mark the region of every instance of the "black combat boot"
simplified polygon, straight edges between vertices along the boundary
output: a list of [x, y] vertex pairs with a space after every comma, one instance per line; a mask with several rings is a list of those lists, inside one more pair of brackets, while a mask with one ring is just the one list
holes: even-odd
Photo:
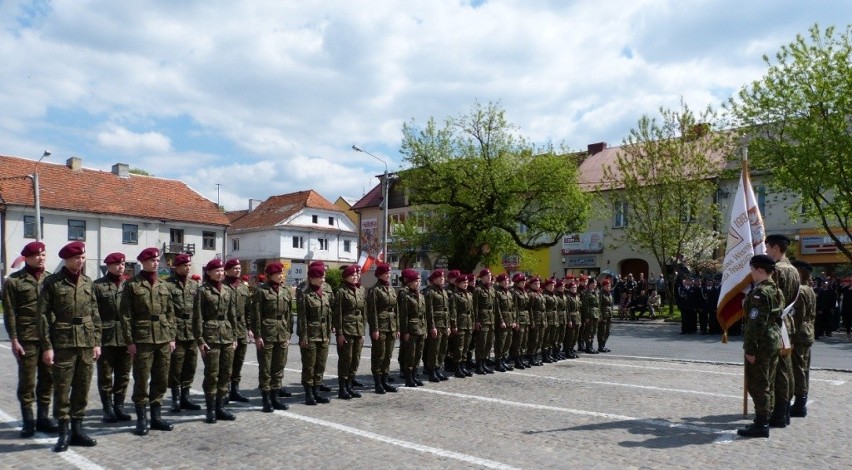
[[353, 377], [350, 380], [350, 388], [353, 387], [364, 387], [364, 384], [357, 380], [357, 378]]
[[36, 431], [46, 433], [57, 433], [59, 430], [59, 426], [53, 423], [53, 421], [48, 417], [49, 409], [49, 405], [38, 403], [37, 408]]
[[216, 420], [215, 403], [215, 397], [209, 395], [205, 395], [206, 413], [205, 423], [211, 424], [216, 423], [217, 419]]
[[606, 342], [602, 342], [599, 346], [599, 351], [604, 353], [608, 353], [612, 351], [606, 347]]
[[228, 421], [233, 421], [237, 418], [235, 416], [224, 408], [224, 397], [217, 397], [215, 403], [216, 408], [215, 415], [217, 420]]
[[354, 389], [354, 384], [353, 386], [354, 379], [348, 379], [346, 382], [346, 387], [349, 394], [352, 398], [361, 398], [362, 394], [361, 393]]
[[412, 371], [412, 377], [414, 381], [414, 383], [418, 386], [424, 386], [424, 384], [420, 379], [418, 373], [418, 367], [414, 367]]
[[68, 428], [69, 424], [67, 418], [59, 421], [58, 431], [59, 435], [58, 440], [56, 444], [53, 448], [54, 452], [63, 452], [67, 451], [69, 443], [69, 430]]
[[289, 405], [280, 401], [279, 396], [278, 390], [272, 390], [271, 392], [267, 392], [269, 395], [269, 399], [274, 410], [279, 410], [286, 410], [285, 411], [289, 409]]
[[398, 389], [389, 383], [390, 379], [389, 374], [386, 373], [381, 375], [381, 384], [383, 388], [386, 392], [392, 393], [396, 393]]
[[181, 405], [180, 401], [181, 397], [181, 390], [176, 387], [171, 389], [171, 407], [170, 411], [173, 413], [179, 413], [181, 410]]
[[180, 402], [180, 409], [187, 410], [196, 411], [201, 409], [201, 406], [191, 401], [190, 392], [190, 387], [185, 387], [181, 389]]
[[373, 374], [374, 386], [374, 392], [377, 394], [385, 394], [386, 392], [382, 385], [381, 381], [380, 374]]
[[439, 382], [441, 381], [438, 375], [438, 369], [436, 368], [431, 368], [429, 371], [429, 376], [428, 380], [431, 382]]
[[549, 348], [544, 348], [542, 351], [542, 362], [545, 363], [552, 363], [553, 361], [550, 355]]
[[492, 374], [494, 373], [494, 369], [493, 368], [489, 366], [488, 360], [487, 359], [483, 361], [483, 368], [487, 374]]
[[454, 375], [457, 378], [466, 378], [467, 376], [464, 371], [464, 369], [461, 362], [458, 362], [456, 365]]
[[150, 403], [151, 416], [150, 423], [150, 428], [154, 430], [165, 431], [172, 431], [174, 426], [170, 423], [162, 419], [161, 414], [161, 403]]
[[410, 370], [405, 369], [407, 370], [404, 370], [405, 382], [405, 386], [408, 387], [417, 387], [417, 386], [413, 379], [413, 372]]
[[737, 430], [737, 434], [744, 437], [758, 437], [769, 438], [769, 426], [768, 421], [765, 415], [759, 415], [755, 417], [753, 424], [751, 424], [742, 429]]
[[124, 411], [125, 394], [114, 394], [113, 397], [113, 410], [119, 422], [120, 421], [129, 421], [133, 418], [129, 414]]
[[517, 369], [522, 370], [526, 369], [526, 368], [523, 363], [523, 362], [520, 358], [520, 356], [516, 356], [514, 359], [514, 367]]
[[137, 417], [137, 421], [134, 433], [139, 436], [144, 436], [148, 434], [149, 430], [149, 426], [146, 405], [135, 405], [135, 409]]
[[331, 388], [324, 384], [325, 383], [321, 383], [315, 387], [322, 392], [331, 392]]
[[67, 443], [72, 446], [93, 447], [97, 445], [96, 440], [87, 435], [82, 428], [82, 418], [71, 419], [71, 433], [70, 438]]
[[465, 362], [461, 362], [460, 365], [466, 377], [472, 377], [473, 375], [473, 371], [472, 371], [468, 368], [468, 364]]
[[352, 397], [347, 388], [346, 379], [342, 378], [338, 378], [338, 398], [342, 399], [347, 400], [351, 399]]
[[504, 358], [503, 357], [502, 362], [507, 371], [512, 371], [514, 370], [513, 361], [510, 359]]
[[231, 381], [231, 386], [229, 395], [228, 399], [231, 401], [240, 402], [249, 402], [249, 399], [240, 393], [239, 386], [239, 382], [235, 381]]
[[100, 391], [100, 397], [102, 404], [102, 410], [103, 414], [102, 421], [105, 423], [113, 423], [117, 422], [117, 418], [113, 410], [112, 402], [110, 394], [106, 392]]
[[312, 386], [306, 385], [304, 385], [305, 399], [305, 404], [313, 406], [317, 404], [317, 403], [313, 395], [313, 391]]
[[32, 407], [22, 407], [22, 429], [20, 435], [23, 438], [28, 438], [33, 436], [35, 432], [35, 419], [33, 413]]
[[283, 385], [279, 390], [279, 397], [289, 398], [292, 397], [292, 393], [287, 391], [285, 387]]
[[482, 360], [478, 360], [476, 364], [475, 374], [479, 375], [485, 375], [486, 373], [483, 362]]
[[587, 345], [586, 352], [590, 354], [598, 354], [598, 351], [594, 349], [593, 345], [593, 341], [589, 340], [591, 341], [587, 341]]
[[330, 399], [319, 394], [319, 393], [322, 389], [321, 386], [314, 386], [313, 391], [314, 398], [318, 404], [325, 404], [330, 403]]
[[437, 374], [440, 380], [442, 381], [446, 381], [450, 378], [447, 375], [442, 372], [440, 368], [437, 369]]
[[807, 395], [796, 395], [795, 400], [790, 410], [790, 416], [795, 417], [807, 417]]
[[791, 425], [791, 405], [788, 401], [786, 404], [785, 415], [785, 420], [787, 426]]
[[495, 366], [494, 370], [498, 371], [499, 372], [506, 372], [507, 370], [504, 364], [503, 363], [502, 359], [497, 359], [495, 362]]
[[274, 411], [270, 398], [270, 391], [261, 391], [262, 403], [262, 412], [271, 413]]
[[775, 404], [770, 417], [768, 421], [768, 426], [775, 428], [785, 428], [787, 425], [786, 417], [787, 411], [787, 406], [782, 402]]

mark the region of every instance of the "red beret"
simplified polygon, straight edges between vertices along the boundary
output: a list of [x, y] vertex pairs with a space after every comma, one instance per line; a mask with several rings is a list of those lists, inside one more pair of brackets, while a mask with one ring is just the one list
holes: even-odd
[[45, 252], [45, 244], [39, 241], [34, 241], [29, 243], [23, 248], [21, 252], [21, 256], [27, 257], [39, 254]]
[[401, 275], [405, 284], [416, 280], [419, 278], [419, 273], [413, 269], [407, 268], [402, 271]]
[[608, 286], [612, 283], [611, 282], [609, 278], [602, 280], [602, 285], [607, 286]]
[[248, 275], [243, 275], [242, 277], [241, 275], [241, 280], [244, 282], [248, 282], [250, 278]]
[[526, 281], [526, 278], [524, 274], [522, 273], [517, 273], [513, 276], [512, 281], [516, 283]]
[[59, 252], [59, 257], [64, 260], [64, 259], [68, 259], [85, 253], [85, 244], [80, 241], [74, 241], [64, 246]]
[[491, 271], [487, 268], [481, 270], [478, 276], [480, 278], [491, 274]]
[[325, 267], [324, 262], [317, 260], [311, 262], [308, 267], [310, 267], [308, 268], [320, 266], [318, 267]]
[[455, 283], [458, 284], [464, 282], [468, 282], [468, 276], [460, 274], [460, 275], [455, 278]]
[[358, 265], [348, 265], [343, 268], [342, 273], [342, 277], [345, 278], [353, 275], [357, 273], [360, 269]]
[[553, 285], [555, 284], [556, 280], [552, 278], [548, 278], [543, 282], [544, 286]]
[[206, 272], [207, 271], [214, 270], [225, 267], [224, 266], [223, 261], [219, 258], [215, 258], [211, 260], [210, 260], [205, 267]]
[[265, 282], [266, 280], [266, 276], [264, 274], [260, 274], [257, 276], [257, 280], [260, 282]]
[[191, 262], [191, 255], [187, 254], [179, 254], [174, 258], [173, 265], [175, 267], [187, 264]]
[[577, 283], [572, 280], [570, 281], [568, 281], [567, 286], [568, 288], [577, 287]]
[[379, 263], [376, 268], [375, 273], [376, 276], [382, 275], [390, 272], [390, 265], [385, 263]]
[[467, 277], [468, 282], [471, 283], [475, 282], [476, 277], [472, 274], [468, 274]]
[[265, 267], [265, 273], [268, 275], [279, 273], [283, 272], [283, 264], [279, 262], [272, 262]]
[[574, 275], [573, 274], [569, 274], [564, 278], [567, 279], [574, 279]]
[[107, 265], [115, 264], [124, 263], [125, 259], [125, 255], [122, 253], [116, 252], [110, 254], [105, 257], [104, 262]]
[[454, 279], [455, 279], [461, 275], [460, 271], [458, 270], [450, 270], [447, 275], [447, 278], [451, 280]]
[[224, 265], [224, 269], [228, 270], [236, 266], [240, 265], [240, 261], [237, 259], [233, 258], [228, 260], [227, 260]]
[[138, 262], [145, 261], [150, 259], [159, 258], [159, 250], [154, 247], [150, 247], [141, 251], [137, 257]]
[[437, 269], [433, 271], [432, 272], [429, 277], [429, 281], [432, 281], [437, 278], [444, 276], [444, 270], [442, 269]]
[[555, 285], [556, 288], [564, 287], [564, 282], [561, 280], [556, 280]]
[[529, 281], [530, 284], [535, 283], [540, 283], [541, 281], [540, 277], [538, 276], [533, 276]]
[[311, 278], [322, 278], [325, 274], [325, 266], [316, 265], [308, 268], [308, 277]]
[[509, 278], [505, 275], [507, 274], [499, 274], [496, 278], [496, 282], [499, 283], [501, 283], [507, 280]]

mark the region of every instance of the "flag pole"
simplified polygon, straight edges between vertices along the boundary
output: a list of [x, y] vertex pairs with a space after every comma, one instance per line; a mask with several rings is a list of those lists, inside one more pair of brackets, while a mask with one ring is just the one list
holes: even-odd
[[[744, 355], [743, 374], [743, 418], [748, 418], [748, 376], [747, 372], [748, 362]], [[744, 177], [744, 183], [751, 184], [748, 172], [748, 151], [747, 144], [743, 146], [742, 169]]]

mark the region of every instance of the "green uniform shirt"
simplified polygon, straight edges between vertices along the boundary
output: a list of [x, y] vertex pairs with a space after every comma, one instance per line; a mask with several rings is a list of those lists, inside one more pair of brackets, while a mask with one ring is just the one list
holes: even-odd
[[615, 305], [614, 299], [611, 291], [609, 292], [601, 289], [599, 297], [600, 299], [599, 304], [600, 314], [600, 318], [612, 318], [614, 313]]
[[246, 341], [248, 332], [247, 322], [251, 315], [251, 293], [247, 285], [239, 279], [235, 284], [226, 284], [234, 293], [233, 297], [234, 306], [234, 310], [236, 321], [234, 328], [234, 334], [236, 339]]
[[102, 325], [101, 346], [126, 346], [123, 328], [124, 323], [121, 318], [120, 306], [120, 302], [124, 286], [123, 280], [118, 286], [113, 282], [109, 276], [105, 276], [93, 282], [93, 288]]
[[473, 298], [474, 302], [474, 306], [475, 322], [484, 325], [493, 325], [495, 317], [496, 299], [496, 293], [494, 287], [481, 285], [476, 287]]
[[398, 295], [398, 306], [400, 326], [400, 330], [402, 334], [408, 334], [418, 336], [424, 336], [426, 333], [426, 326], [425, 317], [426, 309], [424, 297], [418, 291], [407, 288], [403, 288]]
[[120, 304], [122, 319], [125, 323], [123, 330], [126, 344], [162, 344], [171, 342], [175, 340], [174, 319], [174, 307], [172, 302], [170, 289], [168, 284], [158, 280], [153, 286], [139, 274], [125, 283]]
[[333, 302], [332, 296], [326, 291], [317, 292], [309, 285], [302, 291], [301, 296], [297, 303], [298, 321], [298, 329], [297, 333], [300, 339], [310, 342], [328, 342], [330, 337], [331, 319], [331, 313]]
[[556, 314], [557, 302], [555, 294], [551, 292], [544, 290], [543, 295], [545, 305], [544, 326], [552, 326], [556, 325]]
[[465, 290], [457, 289], [452, 293], [450, 303], [451, 307], [450, 320], [450, 327], [458, 330], [469, 331], [473, 329], [473, 298], [471, 293]]
[[253, 299], [251, 304], [253, 309], [250, 327], [255, 339], [262, 339], [267, 342], [275, 342], [284, 343], [288, 342], [293, 331], [292, 293], [290, 288], [285, 285], [280, 285], [277, 290], [267, 284], [262, 284], [255, 290]]
[[515, 309], [512, 295], [508, 289], [504, 289], [502, 286], [498, 286], [495, 290], [496, 296], [495, 325], [504, 324], [509, 328], [515, 321]]
[[358, 336], [363, 336], [365, 330], [366, 308], [366, 293], [362, 287], [345, 284], [337, 290], [334, 300], [334, 308], [332, 316], [332, 325], [337, 335]]
[[509, 290], [512, 297], [512, 301], [515, 312], [514, 316], [515, 318], [515, 322], [524, 326], [529, 325], [530, 318], [529, 307], [529, 297], [526, 291], [514, 286]]
[[432, 284], [425, 289], [423, 295], [425, 301], [426, 311], [425, 317], [426, 321], [426, 326], [428, 330], [449, 328], [450, 302], [446, 289], [436, 286]]
[[793, 317], [795, 324], [795, 334], [791, 339], [793, 344], [802, 345], [808, 345], [813, 344], [815, 337], [814, 326], [816, 315], [816, 295], [812, 287], [805, 285], [801, 285], [798, 298], [795, 303]]
[[780, 323], [780, 313], [782, 309], [783, 295], [771, 279], [767, 279], [756, 286], [747, 294], [743, 306], [745, 315], [743, 349], [747, 355], [757, 355], [763, 353], [771, 353], [781, 348]]
[[93, 290], [92, 279], [80, 273], [77, 285], [73, 283], [63, 270], [47, 277], [43, 282], [38, 303], [40, 340], [43, 351], [55, 348], [98, 347], [101, 345], [101, 325]]
[[383, 285], [380, 281], [367, 292], [367, 320], [371, 332], [375, 331], [391, 333], [399, 332], [399, 326], [397, 312], [397, 293], [395, 289], [389, 285]]
[[546, 308], [544, 296], [541, 291], [531, 291], [528, 293], [529, 297], [529, 301], [530, 323], [538, 328], [546, 325], [545, 320], [545, 312]]
[[[796, 300], [800, 284], [800, 278], [796, 269], [790, 262], [788, 258], [785, 256], [776, 262], [775, 269], [772, 275], [772, 279], [783, 296], [783, 301], [782, 310], [788, 305]], [[787, 316], [785, 321], [788, 332], [788, 336], [792, 339], [795, 335], [795, 323], [792, 316]]]
[[569, 294], [565, 296], [566, 304], [566, 310], [568, 315], [568, 319], [576, 324], [581, 323], [581, 315], [580, 311], [581, 305], [580, 299], [577, 295], [573, 295]]
[[188, 277], [185, 281], [181, 281], [177, 277], [173, 275], [166, 280], [170, 290], [174, 309], [175, 321], [176, 341], [195, 341], [192, 318], [193, 318], [194, 305], [199, 286], [198, 282]]
[[581, 296], [581, 314], [583, 319], [599, 319], [601, 314], [600, 311], [600, 297], [597, 291], [592, 292], [587, 289]]
[[193, 322], [193, 333], [198, 345], [225, 344], [233, 343], [236, 339], [235, 333], [237, 320], [235, 311], [234, 290], [222, 284], [221, 291], [211, 282], [206, 282], [199, 287], [194, 305]]
[[10, 275], [4, 283], [3, 292], [3, 315], [5, 328], [10, 339], [16, 338], [20, 341], [39, 341], [38, 316], [38, 298], [43, 282], [51, 274], [46, 271], [41, 274], [38, 280], [23, 269]]

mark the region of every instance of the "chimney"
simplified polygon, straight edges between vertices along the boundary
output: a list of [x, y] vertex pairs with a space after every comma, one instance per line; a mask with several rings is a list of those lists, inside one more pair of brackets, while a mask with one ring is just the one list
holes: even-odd
[[77, 171], [81, 170], [82, 166], [82, 159], [78, 157], [69, 157], [66, 162], [66, 166], [73, 171]]
[[607, 143], [605, 142], [601, 142], [597, 143], [587, 145], [588, 154], [590, 155], [594, 155], [601, 152], [607, 148]]
[[124, 163], [117, 163], [112, 166], [112, 173], [122, 178], [129, 178], [129, 165]]
[[249, 201], [249, 212], [250, 212], [256, 209], [263, 201], [262, 201], [258, 199], [254, 199], [250, 198]]

